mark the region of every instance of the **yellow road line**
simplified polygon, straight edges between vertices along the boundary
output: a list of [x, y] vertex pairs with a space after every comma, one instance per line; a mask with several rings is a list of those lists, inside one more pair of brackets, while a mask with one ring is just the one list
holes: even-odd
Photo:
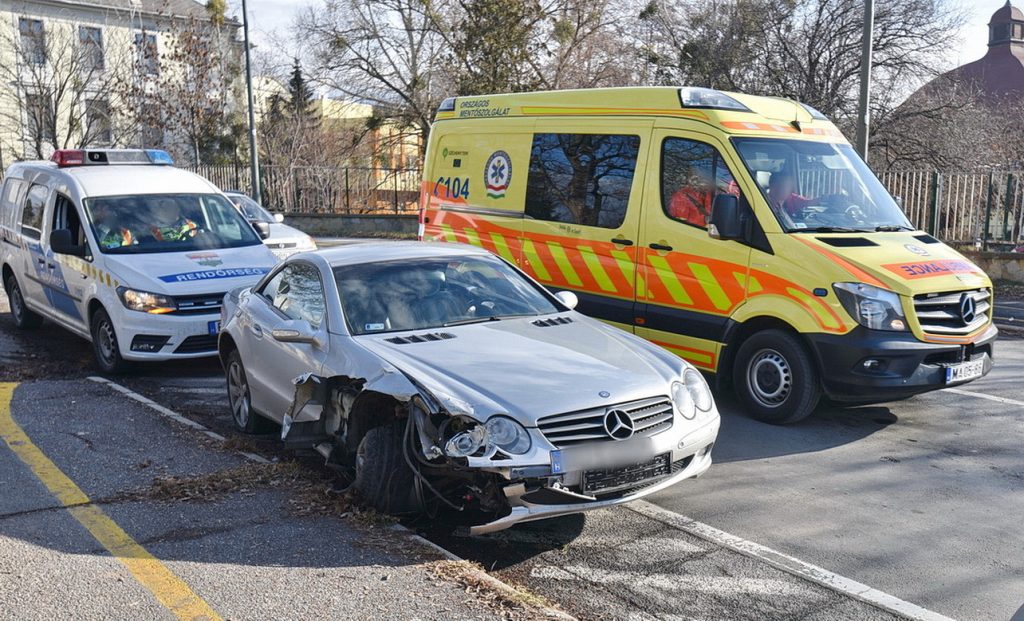
[[136, 580], [151, 592], [159, 602], [181, 620], [220, 620], [219, 615], [184, 582], [134, 540], [99, 508], [91, 503], [89, 497], [41, 451], [14, 420], [10, 410], [11, 399], [17, 384], [0, 382], [0, 435], [8, 446], [62, 504], [66, 506], [71, 515], [105, 548], [132, 573]]

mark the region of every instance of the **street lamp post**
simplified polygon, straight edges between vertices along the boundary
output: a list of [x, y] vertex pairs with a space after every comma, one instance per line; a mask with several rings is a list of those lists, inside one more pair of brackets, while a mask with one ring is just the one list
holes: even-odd
[[245, 52], [245, 62], [249, 134], [252, 198], [258, 203], [262, 204], [261, 194], [257, 140], [252, 79], [251, 57], [249, 33], [249, 22], [247, 12], [246, 0], [242, 0], [243, 28]]
[[856, 141], [857, 150], [867, 163], [868, 153], [870, 114], [869, 110], [871, 77], [873, 26], [874, 17], [873, 0], [865, 0], [864, 19], [862, 42], [862, 53], [860, 77], [860, 91]]

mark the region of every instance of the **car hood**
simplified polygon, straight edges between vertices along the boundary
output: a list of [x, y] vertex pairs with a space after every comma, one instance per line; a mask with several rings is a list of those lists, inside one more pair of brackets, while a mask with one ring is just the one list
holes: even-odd
[[106, 266], [125, 287], [167, 295], [201, 295], [207, 293], [221, 292], [254, 283], [271, 269], [277, 262], [277, 258], [262, 244], [244, 247], [213, 250], [116, 255], [105, 255]]
[[280, 223], [269, 223], [270, 235], [263, 243], [270, 245], [282, 243], [300, 243], [312, 237], [293, 227]]
[[895, 292], [909, 296], [925, 293], [991, 286], [991, 282], [983, 270], [954, 249], [936, 240], [928, 243], [932, 238], [920, 232], [878, 232], [880, 233], [800, 235], [801, 241], [827, 256], [841, 266], [854, 268], [851, 273], [855, 276], [857, 271], [864, 272]]
[[[614, 404], [659, 395], [669, 396], [670, 381], [679, 377], [686, 364], [679, 359], [659, 352], [638, 338], [575, 313], [566, 313], [558, 316], [571, 318], [573, 322], [546, 326], [537, 325], [538, 317], [520, 318], [437, 329], [354, 337], [359, 343], [404, 372], [439, 399], [452, 414], [467, 414], [481, 421], [496, 413], [506, 413], [528, 426], [535, 426], [538, 419], [549, 415]], [[433, 341], [397, 343], [392, 341], [418, 335], [444, 333], [451, 337]]]

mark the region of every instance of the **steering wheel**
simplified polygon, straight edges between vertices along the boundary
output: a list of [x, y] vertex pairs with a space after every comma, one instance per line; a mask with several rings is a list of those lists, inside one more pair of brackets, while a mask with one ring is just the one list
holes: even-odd
[[866, 222], [867, 218], [863, 210], [859, 205], [851, 204], [844, 211], [844, 215], [859, 224]]

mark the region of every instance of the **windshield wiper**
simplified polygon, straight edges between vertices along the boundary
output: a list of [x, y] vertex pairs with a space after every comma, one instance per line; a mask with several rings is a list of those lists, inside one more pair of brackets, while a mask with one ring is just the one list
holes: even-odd
[[915, 230], [911, 227], [909, 227], [902, 225], [881, 225], [874, 228], [875, 232], [887, 232], [910, 231]]
[[496, 316], [472, 318], [447, 322], [441, 325], [444, 327], [449, 327], [463, 325], [467, 325], [476, 323], [496, 321], [500, 321], [502, 317]]
[[789, 232], [796, 233], [843, 233], [847, 232], [854, 233], [859, 233], [868, 232], [864, 229], [860, 229], [847, 227], [823, 226], [800, 229], [794, 229]]

